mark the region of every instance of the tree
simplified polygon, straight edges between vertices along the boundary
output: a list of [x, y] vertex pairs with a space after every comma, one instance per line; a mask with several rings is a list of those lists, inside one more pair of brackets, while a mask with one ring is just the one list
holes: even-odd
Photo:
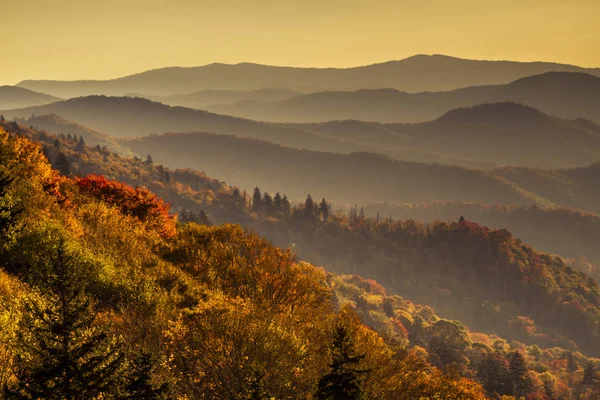
[[308, 220], [312, 220], [314, 217], [314, 202], [311, 195], [309, 193], [305, 201], [305, 206], [304, 210], [305, 214], [305, 218]]
[[257, 187], [255, 187], [252, 200], [252, 210], [258, 213], [261, 209], [262, 201], [262, 197], [260, 189]]
[[151, 166], [153, 165], [153, 160], [150, 154], [148, 154], [146, 159], [145, 162], [146, 165]]
[[76, 149], [78, 152], [82, 152], [85, 150], [86, 144], [82, 135], [80, 135], [79, 140], [77, 143], [77, 145]]
[[322, 200], [322, 201], [319, 206], [319, 209], [323, 222], [327, 222], [329, 217], [329, 206], [324, 197]]
[[75, 256], [69, 253], [63, 239], [49, 256], [48, 269], [42, 268], [35, 279], [38, 286], [38, 295], [33, 295], [25, 302], [18, 340], [19, 351], [16, 356], [13, 372], [18, 382], [12, 387], [4, 387], [6, 399], [91, 399], [114, 390], [120, 368], [123, 362], [123, 356], [118, 350], [105, 330], [94, 326], [95, 315], [91, 302], [85, 293], [87, 269], [80, 267]]
[[0, 173], [0, 235], [4, 235], [11, 226], [16, 216], [21, 213], [22, 209], [21, 207], [17, 206], [16, 202], [9, 196], [8, 191], [9, 188], [14, 181], [14, 178], [4, 173]]
[[0, 122], [5, 122], [5, 118], [1, 113], [0, 116]]
[[364, 398], [361, 386], [361, 382], [360, 375], [368, 371], [356, 368], [365, 357], [365, 354], [359, 355], [355, 355], [354, 342], [350, 336], [348, 328], [343, 323], [338, 323], [335, 328], [333, 336], [333, 341], [330, 350], [332, 357], [332, 361], [330, 365], [331, 371], [320, 379], [318, 383], [318, 388], [314, 398], [317, 400], [356, 400]]
[[169, 387], [168, 383], [164, 383], [156, 387], [152, 382], [152, 378], [157, 365], [155, 359], [148, 353], [143, 353], [134, 360], [126, 377], [126, 382], [124, 386], [125, 395], [119, 396], [119, 400], [157, 400], [166, 398]]
[[513, 394], [517, 397], [524, 397], [531, 391], [532, 383], [529, 378], [526, 364], [523, 355], [517, 350], [515, 350], [509, 354], [509, 374], [513, 389]]
[[263, 195], [263, 201], [262, 199], [263, 206], [263, 208], [268, 216], [272, 215], [274, 210], [273, 198], [266, 191]]
[[286, 194], [284, 194], [284, 195], [281, 202], [282, 204], [281, 206], [281, 210], [284, 215], [289, 215], [290, 213], [290, 203], [288, 199]]
[[54, 163], [54, 167], [59, 171], [61, 175], [66, 176], [70, 176], [72, 173], [72, 169], [71, 164], [65, 154], [61, 152], [59, 152], [56, 157]]
[[279, 192], [277, 192], [274, 197], [273, 199], [274, 207], [277, 213], [278, 212], [282, 212], [282, 198]]

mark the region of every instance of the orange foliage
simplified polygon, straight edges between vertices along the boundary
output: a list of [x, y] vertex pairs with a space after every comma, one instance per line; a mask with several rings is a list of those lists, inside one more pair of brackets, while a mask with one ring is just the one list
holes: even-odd
[[166, 238], [171, 237], [176, 234], [175, 216], [169, 214], [169, 205], [154, 194], [146, 189], [142, 188], [132, 188], [119, 182], [107, 179], [101, 176], [93, 175], [89, 175], [84, 178], [77, 178], [75, 182], [81, 190], [107, 203], [118, 207], [124, 214], [132, 216], [159, 232], [161, 236]]

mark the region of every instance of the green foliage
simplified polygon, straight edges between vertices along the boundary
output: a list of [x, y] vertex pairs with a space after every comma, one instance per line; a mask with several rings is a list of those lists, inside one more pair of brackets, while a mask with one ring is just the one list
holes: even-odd
[[315, 399], [320, 400], [359, 400], [364, 398], [361, 386], [361, 380], [360, 375], [369, 371], [358, 369], [361, 360], [365, 358], [364, 354], [356, 354], [353, 341], [347, 327], [339, 322], [334, 329], [332, 342], [330, 349], [332, 360], [330, 365], [331, 371], [323, 376], [319, 381]]
[[80, 270], [76, 256], [69, 253], [64, 243], [60, 241], [55, 252], [48, 255], [50, 269], [37, 273], [39, 296], [34, 295], [24, 304], [23, 317], [18, 338], [18, 351], [14, 365], [14, 372], [17, 382], [13, 387], [5, 386], [5, 396], [10, 399], [27, 399], [31, 398], [58, 399], [93, 398], [113, 390], [119, 369], [123, 361], [123, 355], [119, 353], [117, 345], [104, 329], [93, 326], [95, 317], [90, 301], [84, 292], [87, 285], [85, 271]]

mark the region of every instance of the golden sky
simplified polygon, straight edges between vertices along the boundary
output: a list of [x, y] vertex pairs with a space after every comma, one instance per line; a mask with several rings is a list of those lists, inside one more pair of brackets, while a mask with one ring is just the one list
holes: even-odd
[[444, 54], [465, 58], [528, 61], [541, 60], [600, 67], [600, 0], [342, 0], [24, 0], [0, 0], [2, 19], [2, 66], [0, 70], [0, 84], [14, 84], [23, 79], [106, 79], [166, 66], [193, 66], [217, 62], [234, 63], [246, 61], [276, 65], [348, 67], [404, 58], [416, 54]]

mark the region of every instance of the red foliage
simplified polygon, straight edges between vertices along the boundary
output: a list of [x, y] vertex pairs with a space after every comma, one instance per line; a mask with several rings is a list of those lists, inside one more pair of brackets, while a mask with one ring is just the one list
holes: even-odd
[[106, 203], [119, 207], [124, 214], [132, 216], [159, 232], [162, 237], [171, 237], [176, 233], [175, 222], [175, 217], [169, 214], [170, 207], [160, 198], [148, 190], [141, 188], [134, 188], [119, 182], [107, 179], [102, 176], [93, 175], [89, 175], [84, 178], [77, 178], [75, 182], [81, 190]]

